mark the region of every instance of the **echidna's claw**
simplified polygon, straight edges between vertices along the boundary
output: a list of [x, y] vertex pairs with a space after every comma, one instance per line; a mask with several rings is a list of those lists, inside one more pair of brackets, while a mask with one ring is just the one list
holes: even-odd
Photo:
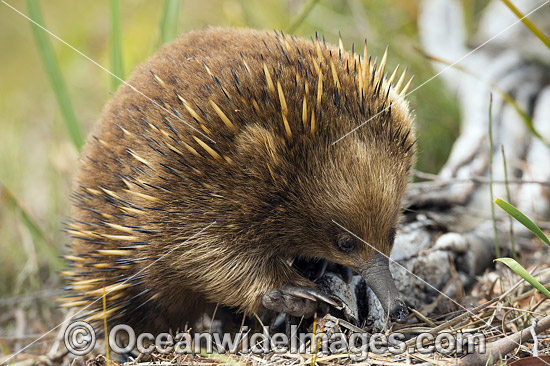
[[267, 292], [262, 295], [262, 303], [264, 307], [271, 310], [296, 316], [302, 316], [307, 317], [312, 316], [315, 311], [317, 300], [323, 301], [340, 309], [341, 305], [327, 295], [317, 290], [306, 287], [301, 287], [290, 285], [285, 285], [279, 290], [272, 290]]
[[287, 294], [299, 297], [313, 301], [321, 300], [331, 305], [336, 306], [340, 305], [327, 295], [317, 290], [311, 288], [303, 287], [296, 287], [287, 285], [282, 288], [283, 293], [287, 293]]
[[308, 317], [312, 316], [316, 308], [316, 298], [308, 293], [304, 288], [288, 285], [278, 290], [272, 290], [263, 294], [261, 299], [264, 307], [274, 311], [300, 317], [301, 316]]
[[273, 322], [272, 327], [272, 328], [276, 329], [283, 325], [285, 322], [285, 318], [286, 320], [285, 314], [281, 313], [280, 314], [279, 313]]
[[318, 279], [324, 275], [328, 266], [328, 261], [323, 259], [319, 264], [319, 266], [318, 266], [314, 276], [314, 279]]
[[327, 295], [317, 290], [309, 288], [306, 288], [307, 292], [312, 296], [319, 300], [323, 301], [329, 304], [337, 307], [341, 305], [339, 304]]
[[298, 297], [310, 300], [316, 302], [317, 300], [316, 296], [310, 292], [311, 289], [300, 287], [296, 287], [289, 285], [285, 285], [282, 289], [283, 294], [287, 294]]
[[341, 271], [342, 278], [348, 285], [351, 281], [353, 276], [353, 271], [348, 267], [342, 266]]

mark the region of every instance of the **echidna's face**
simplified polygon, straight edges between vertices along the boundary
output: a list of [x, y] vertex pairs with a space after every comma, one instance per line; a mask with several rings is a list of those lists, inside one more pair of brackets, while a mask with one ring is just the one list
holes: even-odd
[[389, 302], [384, 306], [394, 319], [401, 320], [406, 319], [406, 309], [400, 300], [389, 270], [388, 258], [392, 248], [401, 211], [401, 200], [405, 191], [412, 162], [412, 154], [404, 154], [394, 143], [391, 147], [387, 141], [371, 139], [367, 136], [363, 135], [358, 137], [350, 137], [348, 141], [315, 151], [297, 173], [290, 196], [298, 199], [291, 200], [287, 210], [294, 230], [301, 230], [300, 242], [296, 247], [296, 256], [324, 260], [342, 265], [362, 275], [377, 294], [380, 300]]
[[304, 233], [300, 236], [305, 240], [297, 249], [304, 256], [311, 256], [332, 261], [351, 268], [357, 271], [377, 252], [388, 257], [392, 247], [401, 210], [401, 200], [405, 190], [412, 158], [406, 159], [393, 153], [392, 149], [381, 145], [377, 142], [369, 142], [356, 137], [350, 137], [348, 141], [333, 145], [327, 149], [321, 149], [313, 154], [301, 169], [296, 171], [297, 176], [289, 194], [290, 200], [286, 211], [288, 220], [293, 223], [293, 231], [300, 225]]

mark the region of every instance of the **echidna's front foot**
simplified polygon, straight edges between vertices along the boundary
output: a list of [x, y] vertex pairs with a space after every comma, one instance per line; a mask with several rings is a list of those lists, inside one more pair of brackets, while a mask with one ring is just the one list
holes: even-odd
[[262, 295], [262, 303], [265, 308], [278, 312], [285, 313], [295, 316], [300, 316], [309, 317], [313, 315], [316, 309], [316, 303], [318, 299], [334, 306], [339, 306], [336, 302], [327, 295], [317, 290], [306, 287], [298, 287], [290, 285], [286, 285], [278, 290], [272, 290]]

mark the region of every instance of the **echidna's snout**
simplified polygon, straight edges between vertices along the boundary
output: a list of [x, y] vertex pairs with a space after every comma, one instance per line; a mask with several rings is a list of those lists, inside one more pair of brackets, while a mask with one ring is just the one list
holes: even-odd
[[409, 312], [405, 304], [399, 299], [398, 299], [392, 304], [392, 308], [390, 310], [389, 315], [391, 320], [394, 321], [398, 323], [406, 323], [408, 319]]
[[362, 276], [368, 285], [374, 292], [380, 301], [385, 312], [389, 314], [390, 320], [400, 323], [406, 322], [408, 318], [409, 312], [405, 304], [399, 297], [399, 292], [396, 287], [392, 276], [389, 269], [389, 259], [377, 252], [366, 262], [365, 262], [360, 270]]

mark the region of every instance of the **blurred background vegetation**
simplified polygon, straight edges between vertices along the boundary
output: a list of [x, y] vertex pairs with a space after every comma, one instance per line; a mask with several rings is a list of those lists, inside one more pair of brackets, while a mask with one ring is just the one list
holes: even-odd
[[[6, 0], [8, 4], [25, 14], [29, 14], [29, 5], [39, 5], [46, 28], [99, 64], [126, 76], [157, 49], [163, 40], [170, 39], [170, 30], [181, 33], [209, 25], [281, 30], [310, 38], [316, 32], [324, 35], [327, 41], [335, 44], [341, 31], [346, 48], [350, 50], [352, 42], [360, 46], [367, 37], [371, 55], [380, 55], [389, 44], [388, 70], [393, 70], [397, 64], [408, 66], [409, 73], [416, 76], [410, 91], [435, 74], [429, 63], [418, 50], [416, 19], [419, 3], [407, 0], [187, 0], [170, 4], [161, 1], [123, 0], [118, 4], [119, 22], [112, 23], [112, 11], [117, 8], [117, 0], [88, 2], [55, 0], [41, 1]], [[0, 296], [5, 299], [38, 290], [59, 288], [57, 272], [64, 264], [59, 258], [69, 240], [62, 231], [63, 221], [70, 213], [71, 183], [78, 164], [78, 152], [68, 131], [39, 51], [30, 22], [4, 3], [0, 3], [0, 178]], [[419, 153], [417, 169], [428, 172], [437, 172], [445, 161], [458, 131], [459, 115], [453, 98], [436, 78], [408, 97], [416, 114]], [[47, 36], [65, 82], [78, 125], [84, 136], [89, 132], [111, 94], [115, 83], [110, 75], [92, 62], [51, 36]], [[485, 0], [464, 0], [469, 27], [473, 29]], [[112, 30], [120, 45], [121, 55], [113, 61]], [[178, 17], [171, 17], [175, 8]]]

